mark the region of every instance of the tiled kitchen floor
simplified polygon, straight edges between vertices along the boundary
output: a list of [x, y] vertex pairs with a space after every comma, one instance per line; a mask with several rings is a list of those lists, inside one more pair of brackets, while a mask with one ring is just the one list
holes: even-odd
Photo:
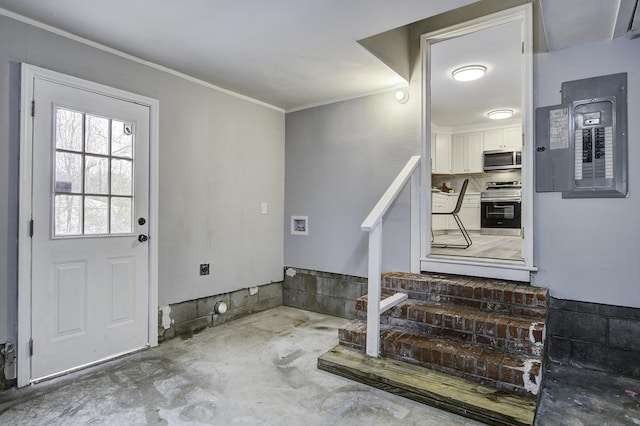
[[[522, 261], [521, 249], [522, 239], [520, 236], [504, 236], [482, 235], [477, 232], [470, 232], [470, 236], [472, 241], [472, 245], [466, 249], [452, 248], [432, 248], [431, 255], [455, 256], [513, 261]], [[443, 244], [449, 243], [454, 244], [464, 243], [464, 240], [460, 232], [451, 231], [451, 233], [442, 235], [435, 235], [434, 243]]]

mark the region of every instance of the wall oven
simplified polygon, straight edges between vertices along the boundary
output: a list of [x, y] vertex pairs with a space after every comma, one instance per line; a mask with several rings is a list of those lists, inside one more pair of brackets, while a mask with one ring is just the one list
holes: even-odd
[[481, 193], [481, 234], [506, 235], [520, 235], [521, 229], [521, 185], [517, 182], [491, 182], [487, 187], [486, 191]]

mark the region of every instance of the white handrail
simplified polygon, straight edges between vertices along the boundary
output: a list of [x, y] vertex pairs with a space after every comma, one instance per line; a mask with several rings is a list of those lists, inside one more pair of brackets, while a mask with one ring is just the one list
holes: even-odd
[[361, 229], [368, 232], [372, 231], [377, 221], [381, 220], [384, 215], [392, 203], [398, 195], [412, 175], [415, 170], [420, 164], [420, 156], [413, 156], [410, 159], [386, 191], [361, 225]]
[[380, 199], [362, 224], [360, 229], [369, 232], [368, 296], [367, 313], [367, 328], [366, 355], [373, 357], [379, 357], [380, 329], [380, 314], [406, 299], [406, 295], [396, 295], [380, 303], [381, 290], [382, 230], [383, 217], [393, 202], [409, 180], [411, 180], [410, 259], [410, 272], [419, 273], [420, 231], [420, 186], [421, 179], [419, 171], [420, 161], [420, 156], [413, 155]]

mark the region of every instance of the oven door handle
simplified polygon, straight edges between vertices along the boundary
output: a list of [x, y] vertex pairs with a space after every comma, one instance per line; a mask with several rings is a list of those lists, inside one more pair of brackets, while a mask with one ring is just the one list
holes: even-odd
[[481, 202], [490, 202], [494, 203], [498, 202], [503, 203], [501, 202], [516, 203], [521, 203], [521, 198], [517, 198], [513, 197], [515, 198], [486, 198], [482, 199], [481, 197]]

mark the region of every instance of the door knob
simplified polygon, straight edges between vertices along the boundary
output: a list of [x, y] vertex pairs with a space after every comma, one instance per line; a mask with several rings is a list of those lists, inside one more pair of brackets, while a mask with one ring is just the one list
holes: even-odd
[[138, 235], [138, 241], [141, 242], [146, 242], [148, 240], [148, 236], [143, 234], [139, 234], [141, 235]]

